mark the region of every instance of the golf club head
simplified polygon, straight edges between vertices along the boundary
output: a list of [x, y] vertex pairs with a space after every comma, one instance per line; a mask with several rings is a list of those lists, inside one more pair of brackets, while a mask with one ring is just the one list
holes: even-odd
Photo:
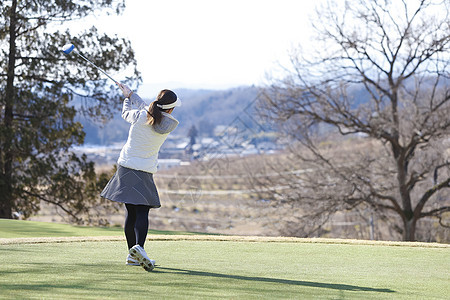
[[62, 51], [66, 54], [67, 54], [71, 53], [74, 48], [74, 45], [72, 44], [67, 44], [62, 47]]

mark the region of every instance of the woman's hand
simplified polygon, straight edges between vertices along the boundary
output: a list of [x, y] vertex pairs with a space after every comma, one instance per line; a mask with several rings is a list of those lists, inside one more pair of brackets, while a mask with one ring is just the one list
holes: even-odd
[[129, 98], [130, 98], [133, 93], [133, 91], [127, 86], [123, 84], [119, 83], [118, 84], [119, 88], [122, 90], [124, 97]]

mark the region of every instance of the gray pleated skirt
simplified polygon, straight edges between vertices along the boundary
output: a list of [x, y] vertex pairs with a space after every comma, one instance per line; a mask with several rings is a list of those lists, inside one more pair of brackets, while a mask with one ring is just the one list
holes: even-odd
[[101, 194], [101, 197], [114, 201], [129, 204], [150, 206], [152, 208], [157, 208], [161, 207], [159, 197], [153, 178], [153, 174], [143, 171], [135, 170], [118, 165], [117, 171], [106, 185]]

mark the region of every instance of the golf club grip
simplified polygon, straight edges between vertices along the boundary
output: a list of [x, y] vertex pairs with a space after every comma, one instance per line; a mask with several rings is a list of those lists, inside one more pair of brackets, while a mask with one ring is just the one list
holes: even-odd
[[92, 65], [100, 71], [115, 83], [118, 84], [118, 83], [119, 82], [114, 79], [103, 70], [99, 67], [97, 66], [88, 59], [78, 52], [75, 53], [77, 54]]

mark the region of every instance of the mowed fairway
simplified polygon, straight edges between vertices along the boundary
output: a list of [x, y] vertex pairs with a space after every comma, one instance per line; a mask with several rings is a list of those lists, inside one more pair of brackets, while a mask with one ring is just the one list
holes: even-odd
[[167, 240], [148, 241], [146, 247], [151, 257], [155, 259], [158, 265], [153, 272], [146, 272], [140, 267], [125, 266], [127, 251], [125, 241], [103, 241], [26, 243], [2, 242], [0, 246], [0, 297], [8, 299], [128, 299], [197, 298], [270, 299], [278, 298], [313, 299], [447, 299], [450, 294], [450, 247], [441, 246], [432, 247], [371, 245], [357, 244], [294, 242], [253, 241], [177, 240], [172, 238]]

